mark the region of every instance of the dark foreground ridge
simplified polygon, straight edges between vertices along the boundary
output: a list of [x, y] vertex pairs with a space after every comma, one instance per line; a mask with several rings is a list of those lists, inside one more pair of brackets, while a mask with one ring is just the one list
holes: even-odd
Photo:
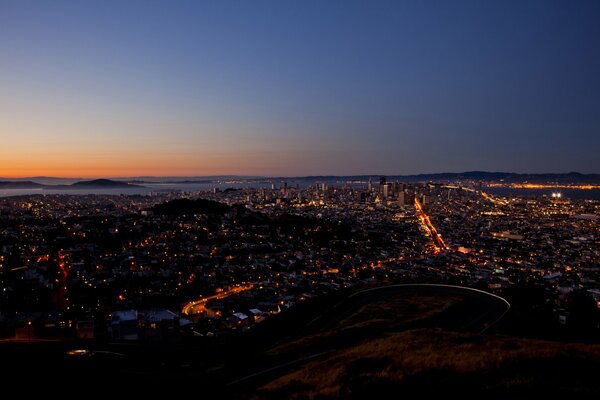
[[600, 365], [600, 346], [571, 344], [514, 337], [494, 333], [495, 323], [510, 309], [505, 300], [487, 293], [459, 287], [435, 285], [394, 285], [320, 299], [276, 316], [244, 334], [227, 337], [204, 337], [185, 343], [142, 344], [74, 342], [0, 343], [0, 352], [6, 366], [3, 382], [6, 387], [18, 388], [35, 378], [37, 385], [28, 389], [34, 392], [67, 379], [73, 394], [83, 389], [109, 395], [117, 386], [122, 394], [178, 393], [187, 385], [202, 390], [203, 398], [276, 399], [324, 398], [329, 399], [396, 398], [417, 393], [437, 395], [448, 394], [494, 398], [555, 393], [582, 398], [591, 398], [600, 394], [595, 375]]

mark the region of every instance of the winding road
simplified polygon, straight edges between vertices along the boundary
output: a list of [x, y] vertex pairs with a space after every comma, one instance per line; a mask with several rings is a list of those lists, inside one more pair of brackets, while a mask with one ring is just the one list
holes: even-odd
[[254, 286], [251, 284], [236, 286], [226, 291], [223, 291], [214, 295], [210, 296], [194, 301], [187, 303], [182, 309], [182, 314], [187, 316], [202, 315], [200, 314], [210, 315], [214, 315], [214, 313], [210, 308], [206, 307], [207, 303], [212, 300], [223, 299], [237, 293], [251, 289]]

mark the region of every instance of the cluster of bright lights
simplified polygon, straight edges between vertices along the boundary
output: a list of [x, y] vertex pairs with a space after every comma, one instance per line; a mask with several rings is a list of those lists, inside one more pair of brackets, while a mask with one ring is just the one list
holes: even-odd
[[558, 184], [554, 183], [544, 184], [522, 183], [503, 183], [495, 182], [493, 183], [487, 183], [486, 186], [489, 187], [507, 187], [519, 189], [563, 189], [586, 190], [595, 190], [600, 189], [600, 185], [594, 184]]
[[254, 288], [252, 284], [242, 285], [236, 286], [226, 291], [220, 288], [216, 290], [217, 294], [195, 301], [190, 302], [185, 305], [182, 310], [182, 314], [189, 316], [204, 313], [209, 313], [213, 312], [205, 306], [210, 300], [219, 299], [223, 299], [234, 294]]
[[558, 192], [553, 192], [551, 195], [552, 198], [560, 199], [562, 197], [562, 193]]
[[415, 196], [415, 208], [419, 214], [419, 219], [421, 223], [433, 239], [434, 249], [435, 247], [434, 253], [437, 254], [442, 250], [447, 249], [447, 247], [441, 236], [436, 229], [432, 224], [428, 216], [424, 212], [422, 206]]

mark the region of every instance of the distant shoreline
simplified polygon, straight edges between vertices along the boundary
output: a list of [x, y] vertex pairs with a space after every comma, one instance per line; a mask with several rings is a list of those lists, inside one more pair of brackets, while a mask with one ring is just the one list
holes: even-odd
[[24, 188], [47, 187], [51, 189], [58, 189], [69, 190], [75, 187], [90, 186], [96, 186], [104, 188], [115, 187], [121, 187], [125, 185], [134, 186], [148, 184], [204, 184], [228, 182], [233, 183], [241, 182], [250, 183], [260, 182], [313, 181], [368, 182], [369, 180], [376, 181], [382, 176], [391, 181], [419, 182], [436, 181], [442, 182], [459, 181], [547, 184], [565, 185], [572, 184], [600, 184], [600, 174], [583, 174], [579, 172], [527, 174], [503, 172], [470, 171], [457, 173], [442, 173], [407, 175], [368, 174], [362, 175], [343, 175], [283, 176], [236, 176], [232, 175], [218, 176], [183, 176], [179, 177], [171, 176], [159, 177], [149, 176], [106, 178], [83, 181], [79, 178], [36, 177], [24, 178], [0, 178], [0, 189], [17, 188]]

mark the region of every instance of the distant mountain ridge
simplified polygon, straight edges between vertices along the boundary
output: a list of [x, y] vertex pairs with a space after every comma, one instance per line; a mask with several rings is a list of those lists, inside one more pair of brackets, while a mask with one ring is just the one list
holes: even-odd
[[[382, 174], [347, 176], [310, 176], [294, 178], [293, 179], [310, 180], [366, 180], [381, 177], [385, 177], [389, 180], [395, 180], [412, 182], [427, 181], [450, 181], [469, 180], [491, 182], [495, 182], [502, 181], [512, 183], [524, 182], [537, 183], [600, 183], [600, 174], [583, 174], [576, 172], [558, 173], [523, 174], [517, 173], [477, 171], [467, 171], [469, 172], [451, 173], [440, 173], [408, 175], [388, 175]], [[292, 179], [281, 177], [276, 179]]]
[[600, 174], [582, 174], [577, 172], [561, 173], [522, 174], [517, 173], [497, 172], [475, 171], [469, 171], [471, 172], [455, 173], [423, 174], [419, 175], [412, 175], [407, 177], [419, 179], [446, 180], [470, 180], [493, 181], [519, 182], [546, 183], [554, 182], [561, 183], [569, 183], [600, 182]]
[[141, 183], [208, 183], [223, 180], [244, 180], [248, 181], [277, 180], [285, 181], [294, 180], [316, 181], [323, 180], [366, 180], [384, 177], [388, 179], [412, 182], [427, 181], [444, 181], [471, 180], [491, 182], [493, 181], [518, 182], [545, 183], [600, 183], [600, 174], [583, 174], [578, 172], [558, 173], [523, 173], [476, 171], [467, 171], [465, 172], [448, 172], [425, 174], [413, 174], [409, 175], [389, 174], [339, 175], [282, 176], [223, 176], [149, 177], [141, 177], [119, 178], [130, 182]]
[[59, 190], [105, 188], [139, 188], [143, 184], [163, 183], [174, 184], [203, 184], [217, 182], [224, 180], [235, 180], [252, 182], [261, 181], [358, 181], [378, 180], [380, 176], [390, 180], [409, 182], [444, 181], [459, 181], [464, 180], [488, 182], [524, 183], [589, 184], [600, 184], [600, 174], [583, 174], [578, 172], [558, 173], [545, 173], [529, 174], [505, 172], [468, 171], [455, 173], [450, 172], [442, 173], [403, 175], [376, 174], [362, 175], [331, 175], [286, 177], [282, 176], [278, 177], [237, 176], [183, 177], [138, 177], [105, 179], [81, 180], [71, 183], [58, 183], [62, 181], [73, 181], [73, 179], [48, 177], [40, 177], [40, 180], [50, 181], [54, 183], [38, 183], [35, 178], [16, 178], [12, 179], [0, 178], [0, 189], [54, 189]]
[[94, 179], [96, 180], [83, 181], [79, 181], [69, 185], [60, 184], [56, 185], [42, 184], [30, 180], [24, 181], [0, 181], [0, 189], [47, 189], [60, 190], [83, 189], [98, 189], [139, 188], [143, 186], [133, 184], [126, 182], [116, 181], [108, 179]]
[[0, 189], [38, 189], [43, 187], [45, 185], [31, 181], [0, 181]]

